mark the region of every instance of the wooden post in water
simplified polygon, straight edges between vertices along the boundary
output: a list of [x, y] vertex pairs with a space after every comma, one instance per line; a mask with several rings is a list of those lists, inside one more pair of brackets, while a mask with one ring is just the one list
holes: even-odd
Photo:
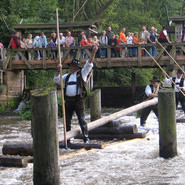
[[59, 155], [58, 132], [58, 113], [57, 98], [56, 91], [50, 88], [43, 90], [37, 90], [32, 92], [31, 97], [32, 124], [33, 128], [33, 148], [34, 160], [33, 175], [33, 179], [34, 185], [60, 185], [59, 162], [58, 164], [59, 159]]
[[158, 95], [159, 99], [158, 107], [159, 113], [159, 141], [160, 153], [160, 157], [162, 157], [166, 159], [171, 158], [177, 155], [177, 148], [176, 129], [176, 111], [175, 98], [175, 94], [173, 89], [163, 89], [161, 90], [160, 90]]
[[101, 90], [99, 89], [94, 90], [96, 91], [91, 92], [90, 97], [90, 107], [91, 121], [94, 121], [100, 118], [101, 118]]

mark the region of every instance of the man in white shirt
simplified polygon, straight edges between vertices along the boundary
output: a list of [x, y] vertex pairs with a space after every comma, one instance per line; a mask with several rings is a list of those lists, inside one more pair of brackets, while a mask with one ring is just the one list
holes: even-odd
[[[171, 79], [168, 79], [164, 73], [165, 80], [164, 78], [164, 81], [165, 83], [170, 84], [172, 85], [172, 89], [173, 87], [175, 91], [176, 102], [176, 106], [177, 108], [179, 101], [181, 105], [184, 112], [185, 112], [185, 98], [181, 92], [178, 90], [185, 91], [185, 84], [183, 76], [183, 73], [181, 69], [179, 69], [178, 68], [176, 77], [172, 77]], [[172, 81], [175, 82], [176, 86], [172, 83]]]
[[[82, 69], [81, 70], [80, 63], [77, 59], [73, 59], [73, 60], [69, 66], [70, 72], [62, 76], [63, 82], [65, 85], [65, 92], [64, 90], [65, 100], [66, 120], [66, 127], [67, 131], [71, 131], [71, 121], [73, 113], [75, 112], [78, 118], [79, 123], [82, 131], [84, 143], [89, 143], [87, 124], [85, 120], [85, 99], [87, 95], [86, 84], [88, 76], [93, 67], [93, 61], [98, 48], [97, 46], [94, 46], [92, 52], [90, 59], [87, 60], [86, 63]], [[54, 77], [54, 81], [55, 83], [60, 85], [60, 71], [61, 65], [59, 65], [55, 76]]]
[[[152, 99], [153, 98], [158, 97], [158, 92], [160, 84], [160, 81], [155, 75], [151, 81], [151, 84], [146, 86], [145, 91], [145, 93], [148, 98], [148, 99]], [[157, 105], [153, 105], [155, 106], [150, 106], [143, 109], [142, 112], [140, 119], [140, 124], [141, 126], [145, 126], [147, 118], [151, 111], [153, 111], [158, 118], [158, 110]]]
[[[161, 43], [167, 43], [171, 44], [171, 42], [168, 35], [168, 29], [170, 29], [166, 26], [167, 27], [163, 27], [159, 35], [159, 37], [158, 41]], [[172, 46], [168, 46], [166, 49], [169, 54], [170, 50], [171, 52]], [[167, 55], [166, 51], [165, 53], [164, 51], [164, 55]]]

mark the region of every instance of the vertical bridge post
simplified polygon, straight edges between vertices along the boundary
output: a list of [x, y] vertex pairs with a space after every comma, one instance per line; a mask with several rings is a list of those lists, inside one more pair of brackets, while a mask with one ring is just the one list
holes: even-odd
[[162, 157], [166, 159], [171, 158], [177, 155], [177, 148], [176, 129], [176, 111], [175, 98], [175, 94], [173, 89], [164, 89], [160, 90], [158, 95], [159, 99], [158, 107], [159, 113], [159, 137], [160, 157]]
[[60, 181], [59, 160], [59, 155], [58, 132], [58, 113], [57, 98], [56, 91], [50, 88], [43, 90], [37, 90], [32, 92], [31, 97], [32, 124], [33, 130], [33, 153], [34, 158], [33, 175], [33, 179], [34, 185], [60, 185]]

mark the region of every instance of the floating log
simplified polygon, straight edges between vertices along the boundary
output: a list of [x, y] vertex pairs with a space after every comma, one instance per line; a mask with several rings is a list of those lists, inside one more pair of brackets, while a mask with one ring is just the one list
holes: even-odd
[[[90, 134], [89, 137], [91, 139], [99, 139], [103, 140], [103, 139], [107, 140], [118, 139], [122, 140], [120, 139], [128, 139], [141, 138], [145, 138], [146, 136], [146, 134], [144, 133], [135, 133], [133, 134]], [[81, 136], [76, 137], [79, 138], [81, 138]]]
[[137, 127], [136, 125], [121, 125], [123, 126], [115, 127], [108, 127], [102, 126], [94, 129], [90, 131], [89, 130], [89, 134], [131, 134], [136, 133], [138, 132]]
[[102, 126], [109, 127], [117, 127], [121, 125], [122, 124], [124, 123], [120, 120], [113, 120], [111, 121], [110, 121], [104, 125]]
[[178, 123], [185, 123], [185, 118], [180, 118], [175, 121]]
[[27, 159], [19, 156], [14, 156], [0, 155], [0, 166], [7, 167], [26, 167], [27, 165]]
[[[93, 149], [93, 148], [96, 149], [101, 149], [105, 148], [105, 145], [103, 144], [93, 144], [89, 143], [91, 144], [79, 143], [69, 143], [68, 146], [70, 149], [80, 149], [84, 148], [88, 150]], [[65, 145], [64, 144], [60, 144], [60, 148], [65, 148]]]
[[[158, 100], [159, 99], [155, 98], [154, 99], [146, 101], [141, 103], [128, 108], [124, 109], [120, 111], [105, 117], [99, 119], [95, 121], [89, 123], [88, 125], [88, 129], [89, 131], [106, 124], [107, 123], [114, 120], [119, 118], [130, 114], [146, 107], [157, 104]], [[72, 130], [68, 132], [67, 133], [67, 139], [69, 139], [80, 135], [81, 133], [81, 129], [79, 128]], [[59, 135], [59, 141], [62, 142], [64, 141], [64, 139], [63, 135]]]
[[33, 145], [31, 144], [26, 144], [21, 143], [17, 144], [4, 144], [2, 150], [3, 155], [13, 155], [28, 156], [33, 156]]

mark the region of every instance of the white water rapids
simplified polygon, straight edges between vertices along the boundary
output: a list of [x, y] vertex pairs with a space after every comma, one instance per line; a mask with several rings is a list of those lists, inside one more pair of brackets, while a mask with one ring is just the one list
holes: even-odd
[[[78, 154], [70, 157], [66, 155], [66, 157], [60, 160], [60, 180], [62, 185], [90, 185], [94, 184], [99, 185], [104, 185], [145, 184], [185, 184], [185, 167], [184, 163], [185, 159], [185, 123], [177, 123], [177, 138], [178, 156], [167, 160], [159, 157], [159, 145], [158, 126], [158, 122], [154, 114], [152, 113], [147, 120], [145, 128], [139, 127], [139, 118], [132, 116], [126, 116], [123, 118], [127, 123], [137, 124], [139, 131], [149, 131], [145, 139], [138, 139], [127, 141], [123, 141], [107, 142], [107, 147], [100, 150], [89, 150], [91, 151], [80, 150]], [[31, 141], [30, 130], [30, 121], [20, 121], [18, 117], [0, 117], [0, 153], [4, 143], [10, 142]], [[32, 185], [33, 164], [29, 164], [27, 168], [0, 168], [0, 185]], [[182, 112], [178, 111], [178, 114], [182, 115]]]

